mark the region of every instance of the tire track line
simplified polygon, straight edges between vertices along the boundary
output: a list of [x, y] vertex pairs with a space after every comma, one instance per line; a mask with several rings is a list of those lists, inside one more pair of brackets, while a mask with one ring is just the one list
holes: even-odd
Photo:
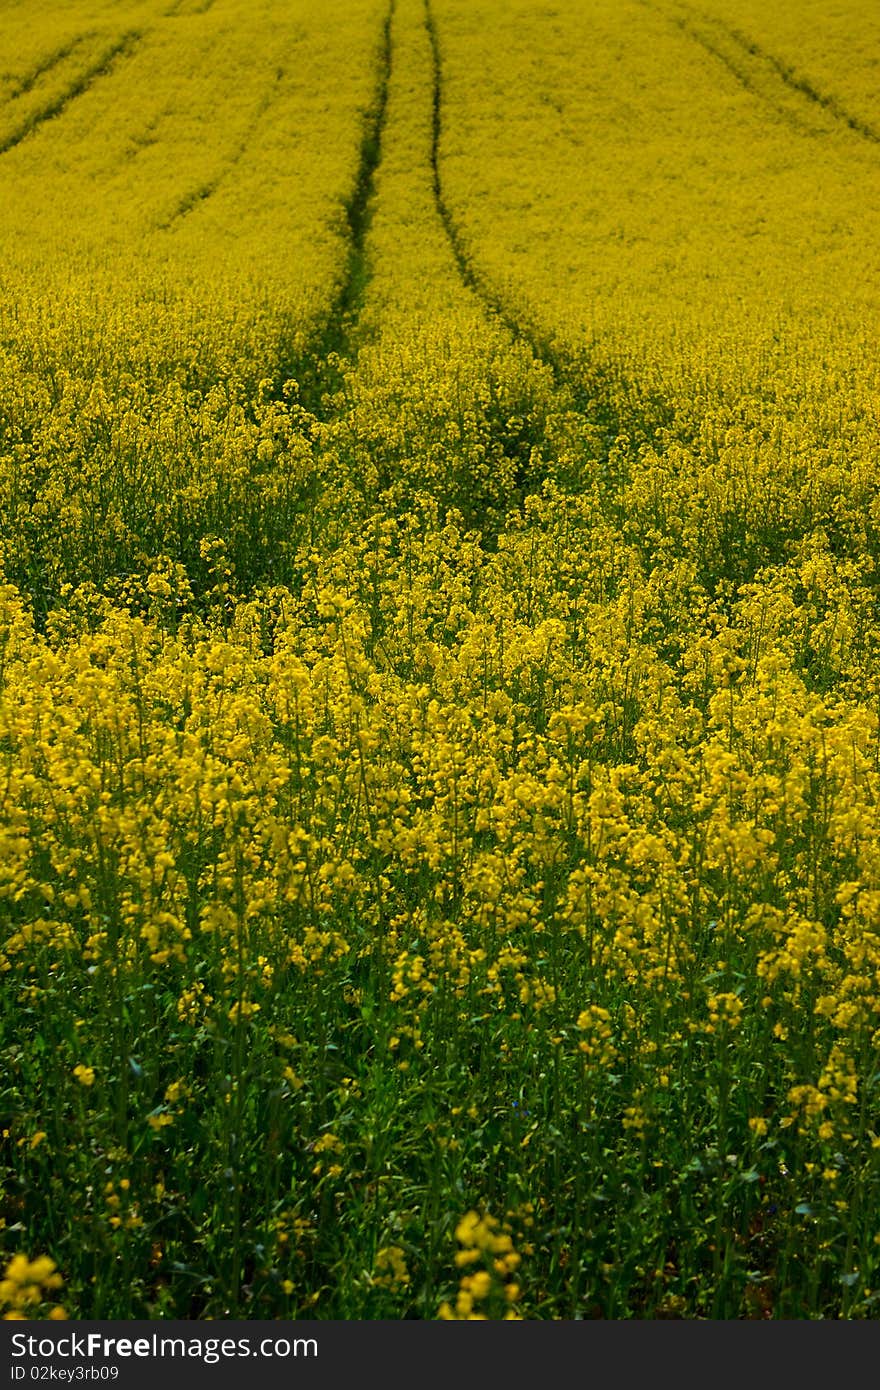
[[379, 61], [374, 98], [363, 132], [357, 175], [353, 191], [345, 205], [349, 250], [345, 276], [324, 335], [324, 344], [327, 351], [337, 351], [340, 356], [353, 357], [352, 343], [354, 330], [362, 309], [369, 273], [366, 251], [366, 240], [371, 218], [376, 173], [382, 157], [382, 140], [385, 126], [393, 56], [392, 31], [396, 0], [390, 0], [382, 30]]
[[563, 376], [560, 362], [547, 345], [539, 342], [513, 317], [502, 300], [494, 294], [477, 272], [464, 250], [459, 230], [444, 193], [440, 168], [440, 150], [443, 122], [443, 72], [438, 34], [430, 0], [424, 0], [426, 27], [430, 38], [433, 70], [431, 164], [433, 193], [438, 214], [445, 230], [460, 276], [466, 285], [481, 301], [492, 317], [500, 321], [512, 337], [530, 347], [535, 357], [552, 370], [558, 384], [562, 384]]
[[741, 45], [745, 50], [769, 64], [789, 88], [825, 110], [838, 121], [863, 138], [873, 143], [880, 143], [880, 131], [853, 115], [833, 96], [821, 91], [787, 64], [738, 31], [719, 22], [734, 41]]
[[341, 279], [332, 303], [316, 330], [313, 347], [304, 355], [289, 348], [281, 353], [278, 365], [282, 375], [298, 380], [301, 400], [316, 418], [326, 419], [338, 413], [336, 407], [327, 401], [343, 386], [345, 364], [352, 364], [357, 358], [356, 334], [370, 277], [366, 243], [372, 212], [376, 175], [381, 159], [393, 55], [392, 30], [396, 0], [389, 0], [389, 6], [382, 24], [373, 98], [364, 115], [356, 175], [350, 192], [343, 206], [346, 229], [347, 252]]
[[34, 68], [14, 85], [9, 92], [6, 101], [11, 102], [30, 92], [41, 78], [50, 72], [74, 52], [76, 48], [94, 35], [87, 33], [78, 36], [37, 63]]
[[513, 339], [529, 349], [536, 361], [551, 372], [555, 388], [570, 400], [572, 408], [600, 427], [604, 433], [607, 448], [622, 431], [624, 425], [610, 398], [603, 393], [597, 380], [588, 385], [574, 360], [529, 326], [524, 325], [512, 312], [501, 296], [494, 292], [475, 267], [464, 248], [457, 223], [444, 191], [440, 155], [443, 125], [444, 85], [441, 48], [431, 0], [424, 0], [426, 26], [430, 38], [433, 64], [433, 110], [431, 164], [435, 202], [462, 280], [481, 302], [487, 312], [505, 328]]
[[142, 31], [130, 31], [108, 49], [92, 64], [59, 96], [40, 111], [19, 126], [0, 143], [0, 157], [16, 147], [48, 121], [60, 115], [79, 97], [84, 94], [101, 78], [109, 75], [120, 60], [131, 55], [143, 36]]
[[172, 0], [172, 2], [164, 12], [164, 17], [171, 18], [186, 18], [206, 14], [212, 7], [215, 0], [202, 0], [199, 4], [192, 5], [188, 8], [182, 8], [188, 0]]
[[186, 218], [215, 194], [234, 172], [248, 151], [264, 117], [279, 98], [279, 87], [285, 75], [284, 69], [279, 69], [276, 73], [274, 90], [270, 90], [262, 101], [230, 159], [218, 172], [214, 178], [192, 190], [181, 198], [171, 215], [157, 225], [159, 230], [168, 231], [177, 223]]
[[751, 96], [764, 103], [788, 124], [798, 131], [811, 136], [818, 132], [799, 114], [786, 108], [754, 82], [747, 69], [741, 65], [684, 17], [675, 16], [673, 21], [683, 34], [698, 45], [707, 53], [721, 63]]
[[[765, 102], [792, 125], [811, 136], [820, 133], [809, 121], [810, 107], [818, 108], [836, 123], [872, 143], [880, 143], [880, 131], [847, 110], [835, 97], [822, 91], [790, 65], [764, 48], [756, 41], [716, 16], [681, 3], [680, 7], [685, 13], [675, 14], [649, 0], [641, 0], [642, 4], [669, 19], [690, 39], [723, 64], [750, 94]], [[781, 83], [785, 90], [801, 100], [803, 112], [792, 111], [773, 99], [772, 91], [764, 91], [751, 74], [716, 42], [696, 26], [701, 23], [707, 25], [734, 46], [744, 61], [756, 63], [772, 84]]]

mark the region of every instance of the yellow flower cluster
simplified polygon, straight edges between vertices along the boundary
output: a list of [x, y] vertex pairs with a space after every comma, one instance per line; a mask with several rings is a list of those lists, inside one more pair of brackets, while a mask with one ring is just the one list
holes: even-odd
[[455, 1233], [460, 1248], [455, 1257], [456, 1266], [469, 1271], [462, 1275], [454, 1306], [445, 1300], [441, 1305], [437, 1315], [441, 1320], [483, 1320], [500, 1317], [506, 1320], [519, 1318], [515, 1306], [522, 1291], [514, 1276], [522, 1260], [514, 1248], [511, 1233], [492, 1216], [471, 1210], [458, 1223]]
[[392, 1245], [381, 1248], [377, 1253], [372, 1283], [379, 1287], [384, 1287], [394, 1292], [405, 1288], [411, 1282], [404, 1251], [400, 1246]]
[[[846, 15], [746, 0], [602, 0], [550, 9], [532, 0], [302, 0], [191, 4], [127, 0], [96, 21], [86, 0], [58, 0], [31, 32], [14, 16], [0, 46], [0, 1009], [5, 1116], [0, 1198], [32, 1249], [53, 1248], [85, 1316], [434, 1315], [460, 1318], [648, 1313], [871, 1315], [880, 1268], [874, 1221], [880, 1122], [874, 1055], [880, 1038], [880, 508], [875, 246], [880, 239], [880, 188], [857, 20], [873, 25], [865, 0], [845, 0]], [[471, 1210], [457, 1226], [459, 1289], [442, 1299], [442, 1218], [465, 1193], [530, 1214], [528, 1249], [505, 1224]], [[55, 1266], [14, 1254], [1, 1289], [12, 1315], [47, 1303]]]
[[46, 1309], [45, 1305], [52, 1294], [62, 1287], [63, 1281], [53, 1261], [44, 1255], [30, 1261], [24, 1254], [16, 1254], [7, 1264], [0, 1280], [0, 1307], [4, 1320], [16, 1320], [38, 1317], [60, 1320], [66, 1317], [65, 1310], [58, 1304]]

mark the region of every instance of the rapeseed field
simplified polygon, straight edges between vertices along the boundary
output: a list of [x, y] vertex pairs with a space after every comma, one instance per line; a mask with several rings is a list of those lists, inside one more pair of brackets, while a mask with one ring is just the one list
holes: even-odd
[[880, 284], [880, 111], [875, 84], [879, 18], [869, 0], [702, 0], [49, 0], [42, 6], [0, 0], [0, 1308], [6, 1318], [874, 1318], [880, 1297]]

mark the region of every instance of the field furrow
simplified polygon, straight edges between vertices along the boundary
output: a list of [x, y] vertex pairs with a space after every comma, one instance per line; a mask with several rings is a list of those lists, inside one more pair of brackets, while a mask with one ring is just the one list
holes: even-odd
[[[61, 116], [74, 101], [92, 88], [95, 82], [111, 73], [120, 61], [132, 53], [143, 35], [138, 31], [129, 31], [103, 48], [98, 57], [74, 78], [63, 90], [52, 96], [50, 100], [5, 133], [0, 141], [0, 155], [6, 154], [28, 137], [37, 133], [44, 124]], [[74, 50], [70, 48], [61, 57], [65, 57]]]
[[809, 79], [800, 75], [786, 62], [762, 49], [750, 38], [730, 29], [730, 36], [749, 53], [770, 65], [788, 87], [828, 113], [855, 133], [872, 142], [880, 142], [880, 131], [845, 109], [835, 97], [818, 89]]
[[821, 134], [842, 126], [865, 139], [876, 143], [880, 138], [876, 129], [845, 109], [835, 97], [821, 91], [806, 77], [800, 74], [789, 64], [764, 49], [754, 40], [718, 18], [684, 5], [678, 5], [671, 15], [680, 28], [728, 68], [737, 80], [758, 98], [769, 102], [782, 117], [810, 134]]
[[5, 100], [14, 101], [25, 95], [44, 77], [71, 55], [77, 47], [87, 39], [88, 35], [79, 35], [66, 42], [54, 51], [43, 57], [25, 74], [11, 84], [5, 96]]
[[278, 68], [275, 74], [275, 87], [269, 89], [262, 98], [256, 111], [228, 160], [212, 179], [187, 192], [179, 202], [169, 217], [159, 224], [162, 230], [169, 230], [174, 223], [190, 214], [202, 203], [214, 195], [228, 177], [233, 174], [238, 163], [246, 157], [260, 123], [279, 96], [279, 85], [285, 76], [284, 69]]
[[215, 0], [173, 0], [164, 12], [166, 16], [172, 18], [206, 14], [213, 6]]
[[721, 26], [745, 52], [752, 49], [775, 69], [775, 79], [791, 86], [806, 100], [825, 108], [838, 121], [870, 139], [880, 128], [880, 105], [878, 101], [877, 63], [880, 17], [873, 6], [865, 6], [855, 19], [848, 6], [830, 6], [819, 0], [803, 0], [799, 6], [766, 6], [758, 0], [704, 0], [698, 9], [708, 23]]
[[535, 327], [515, 317], [510, 306], [479, 273], [474, 262], [467, 255], [454, 213], [444, 194], [441, 153], [443, 126], [443, 68], [440, 41], [430, 0], [425, 0], [426, 22], [431, 43], [433, 75], [431, 169], [436, 206], [448, 238], [462, 281], [480, 300], [490, 314], [498, 319], [514, 340], [523, 342], [538, 361], [552, 373], [556, 386], [583, 416], [602, 424], [606, 444], [620, 432], [620, 421], [616, 419], [610, 397], [603, 392], [600, 380], [594, 375], [587, 384], [582, 368], [547, 337], [542, 337]]
[[392, 61], [392, 31], [395, 4], [392, 0], [382, 26], [382, 37], [371, 109], [365, 114], [358, 167], [353, 189], [345, 204], [348, 239], [348, 254], [344, 275], [320, 340], [318, 371], [320, 377], [330, 354], [345, 360], [354, 356], [353, 338], [363, 304], [369, 273], [366, 252], [366, 241], [375, 189], [375, 175], [381, 159]]

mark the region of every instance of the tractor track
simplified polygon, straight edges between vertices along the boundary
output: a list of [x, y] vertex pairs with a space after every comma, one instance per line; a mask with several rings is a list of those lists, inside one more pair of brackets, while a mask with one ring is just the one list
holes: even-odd
[[440, 164], [440, 150], [443, 126], [443, 90], [444, 86], [442, 60], [437, 29], [430, 0], [424, 0], [426, 26], [431, 44], [433, 74], [431, 164], [433, 193], [438, 214], [443, 225], [461, 279], [482, 303], [489, 314], [503, 325], [515, 340], [523, 343], [530, 349], [536, 359], [552, 372], [556, 385], [574, 391], [575, 385], [560, 356], [536, 335], [519, 322], [499, 297], [495, 295], [476, 269], [464, 249], [461, 236], [443, 188]]
[[363, 129], [357, 175], [352, 192], [345, 205], [345, 215], [348, 232], [348, 254], [344, 277], [327, 321], [323, 337], [324, 353], [335, 353], [342, 357], [353, 357], [353, 334], [362, 309], [369, 274], [367, 262], [366, 243], [375, 188], [375, 178], [381, 159], [393, 55], [392, 30], [396, 0], [391, 0], [383, 23], [374, 95]]
[[316, 332], [312, 347], [304, 355], [290, 348], [282, 349], [278, 364], [281, 386], [287, 377], [298, 380], [300, 401], [316, 418], [327, 419], [338, 413], [333, 399], [343, 383], [343, 364], [357, 358], [356, 331], [363, 307], [369, 275], [366, 241], [371, 218], [376, 173], [381, 159], [393, 51], [392, 34], [395, 0], [391, 0], [382, 24], [373, 97], [364, 117], [356, 176], [343, 208], [346, 230], [347, 252], [342, 276], [333, 302]]
[[275, 85], [261, 102], [244, 135], [227, 162], [218, 172], [215, 177], [187, 193], [178, 203], [171, 215], [159, 224], [159, 230], [168, 231], [215, 195], [234, 172], [248, 151], [258, 131], [260, 124], [279, 96], [279, 86], [285, 75], [284, 69], [279, 69], [276, 74]]
[[[848, 111], [835, 97], [823, 92], [786, 62], [764, 48], [753, 39], [715, 16], [681, 3], [677, 14], [651, 0], [641, 0], [642, 4], [669, 19], [679, 30], [727, 69], [749, 94], [766, 103], [791, 125], [810, 136], [825, 133], [812, 123], [817, 113], [829, 118], [832, 125], [847, 130], [872, 143], [880, 143], [880, 132]], [[799, 98], [800, 110], [782, 105], [782, 97]], [[732, 51], [725, 51], [724, 44], [732, 45]], [[766, 90], [761, 84], [761, 78], [769, 84]], [[708, 35], [699, 25], [708, 26]], [[780, 89], [774, 97], [773, 87]]]
[[9, 102], [17, 100], [32, 90], [43, 76], [48, 74], [68, 57], [84, 42], [94, 35], [88, 34], [80, 34], [49, 55], [41, 60], [23, 77], [12, 87], [6, 99]]
[[143, 36], [142, 31], [129, 31], [91, 65], [61, 94], [39, 112], [24, 122], [0, 143], [0, 156], [9, 152], [42, 127], [45, 123], [62, 114], [75, 100], [89, 91], [98, 80], [111, 74], [118, 62], [131, 55]]
[[551, 372], [555, 387], [569, 398], [572, 408], [600, 426], [608, 446], [622, 431], [623, 423], [597, 379], [587, 384], [576, 362], [530, 327], [522, 323], [482, 276], [465, 250], [456, 220], [443, 185], [440, 153], [443, 130], [444, 84], [442, 55], [436, 22], [430, 0], [424, 0], [426, 26], [431, 44], [433, 72], [431, 169], [435, 203], [462, 281], [480, 301], [489, 315], [502, 325], [515, 340], [529, 349], [536, 361]]
[[732, 38], [745, 49], [770, 65], [789, 89], [799, 94], [828, 113], [847, 128], [872, 143], [880, 143], [880, 132], [850, 113], [830, 94], [824, 93], [778, 58], [735, 29], [726, 29]]

